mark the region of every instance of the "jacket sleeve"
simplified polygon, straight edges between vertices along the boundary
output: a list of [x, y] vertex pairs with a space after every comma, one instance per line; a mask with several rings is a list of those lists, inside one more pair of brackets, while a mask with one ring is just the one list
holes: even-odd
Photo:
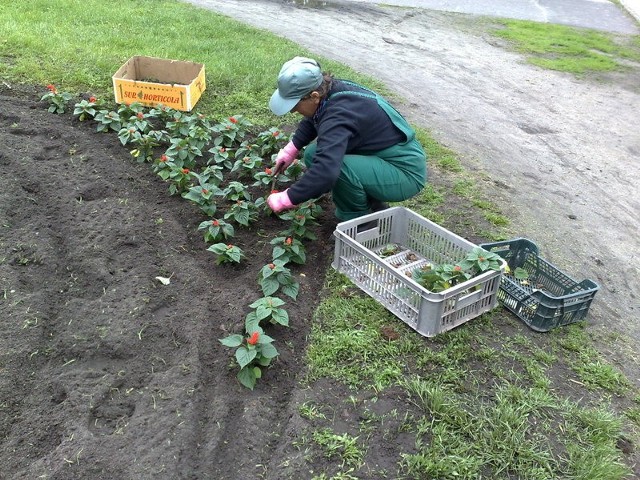
[[349, 141], [353, 137], [355, 126], [353, 118], [348, 111], [335, 107], [331, 113], [327, 112], [320, 125], [318, 130], [316, 151], [312, 163], [299, 180], [290, 187], [288, 192], [290, 199], [294, 204], [298, 204], [321, 195], [330, 191], [337, 181], [342, 167], [343, 159], [348, 149]]

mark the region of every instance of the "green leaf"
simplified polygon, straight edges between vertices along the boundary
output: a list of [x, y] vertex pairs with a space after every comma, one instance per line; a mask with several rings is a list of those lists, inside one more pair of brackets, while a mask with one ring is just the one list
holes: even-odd
[[272, 257], [274, 259], [276, 259], [282, 257], [285, 253], [286, 255], [286, 250], [280, 246], [276, 246], [273, 248]]
[[245, 321], [245, 330], [248, 332], [253, 332], [258, 330], [259, 326], [259, 321], [256, 316], [255, 312], [251, 312], [246, 316]]
[[283, 285], [282, 290], [282, 292], [286, 295], [290, 297], [294, 300], [296, 299], [299, 291], [299, 284], [297, 283], [291, 283], [289, 284]]
[[529, 275], [528, 271], [521, 267], [517, 267], [514, 271], [513, 274], [516, 279], [521, 280], [525, 280], [529, 278]]
[[270, 365], [272, 358], [267, 358], [263, 356], [258, 360], [258, 364], [261, 366], [265, 367], [269, 365]]
[[242, 385], [251, 390], [253, 390], [255, 386], [256, 382], [256, 378], [255, 371], [253, 367], [246, 367], [241, 369], [237, 375], [237, 378]]
[[250, 349], [245, 346], [240, 346], [236, 351], [235, 357], [239, 364], [242, 369], [249, 364], [250, 364], [252, 360], [256, 357], [257, 353], [255, 348]]
[[263, 293], [265, 296], [269, 296], [276, 292], [280, 285], [276, 278], [268, 277], [260, 281], [260, 285]]
[[272, 317], [273, 321], [279, 324], [284, 326], [288, 326], [289, 324], [289, 318], [288, 313], [286, 310], [282, 309], [275, 309], [272, 313]]
[[272, 315], [272, 310], [269, 306], [261, 305], [256, 309], [255, 313], [258, 320], [262, 320]]
[[261, 346], [261, 355], [266, 358], [271, 359], [277, 357], [279, 354], [276, 348], [270, 343]]
[[256, 367], [253, 368], [255, 378], [258, 379], [262, 377], [262, 372], [260, 368], [256, 366]]
[[238, 334], [234, 334], [219, 340], [223, 345], [230, 347], [236, 347], [240, 346], [243, 340], [242, 336]]

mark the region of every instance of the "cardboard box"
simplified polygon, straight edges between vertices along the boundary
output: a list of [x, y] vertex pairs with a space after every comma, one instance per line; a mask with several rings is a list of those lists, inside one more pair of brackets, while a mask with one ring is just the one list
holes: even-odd
[[115, 98], [116, 103], [128, 105], [137, 102], [149, 107], [161, 104], [168, 107], [184, 111], [191, 111], [205, 89], [205, 69], [203, 64], [187, 61], [172, 60], [143, 56], [134, 56], [118, 69], [112, 78]]

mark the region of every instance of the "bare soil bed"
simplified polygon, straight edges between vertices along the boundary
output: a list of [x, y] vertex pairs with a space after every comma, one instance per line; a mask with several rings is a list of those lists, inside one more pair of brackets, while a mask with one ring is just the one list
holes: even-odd
[[[277, 447], [279, 432], [287, 418], [310, 322], [333, 250], [327, 242], [335, 222], [330, 218], [317, 233], [322, 240], [307, 244], [307, 264], [293, 271], [302, 288], [297, 300], [287, 302], [291, 328], [273, 327], [271, 332], [281, 356], [252, 392], [238, 384], [231, 349], [220, 344], [217, 339], [242, 331], [249, 304], [262, 296], [257, 280], [259, 269], [272, 258], [270, 240], [285, 227], [279, 218], [263, 217], [257, 229], [237, 229], [235, 241], [249, 256], [240, 266], [217, 265], [196, 227], [206, 218], [192, 203], [168, 193], [167, 185], [146, 165], [136, 163], [114, 134], [96, 133], [94, 122], [81, 123], [70, 114], [52, 115], [40, 101], [42, 90], [14, 87], [0, 89], [0, 205], [0, 294], [0, 478], [102, 479], [141, 478], [254, 478], [255, 467]], [[169, 286], [155, 280], [156, 276], [171, 277]]]

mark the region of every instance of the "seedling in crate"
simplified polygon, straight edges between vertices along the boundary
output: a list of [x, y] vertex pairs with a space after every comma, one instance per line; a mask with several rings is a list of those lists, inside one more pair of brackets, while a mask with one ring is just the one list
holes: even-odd
[[276, 297], [266, 296], [249, 305], [249, 307], [255, 310], [246, 315], [245, 324], [246, 331], [255, 331], [261, 322], [265, 321], [274, 324], [279, 324], [285, 326], [289, 326], [289, 317], [287, 312], [284, 308], [280, 308], [286, 303], [284, 301]]
[[263, 295], [270, 296], [279, 290], [284, 294], [295, 300], [298, 294], [299, 289], [299, 285], [293, 278], [290, 270], [285, 266], [285, 262], [281, 260], [274, 260], [273, 262], [266, 265], [261, 269], [258, 282], [262, 288]]
[[274, 358], [278, 356], [278, 351], [272, 344], [274, 340], [263, 332], [260, 327], [256, 327], [247, 337], [238, 334], [234, 334], [219, 340], [223, 345], [233, 348], [236, 348], [235, 357], [240, 367], [237, 377], [240, 383], [247, 388], [253, 390], [257, 381], [262, 375], [261, 367], [265, 367], [269, 365]]
[[204, 239], [206, 243], [212, 243], [228, 239], [234, 236], [235, 233], [233, 225], [228, 223], [221, 219], [215, 219], [211, 220], [207, 220], [200, 223], [198, 229], [204, 231]]
[[270, 244], [274, 245], [272, 254], [273, 256], [273, 260], [282, 260], [286, 263], [292, 262], [299, 264], [304, 264], [306, 261], [306, 257], [304, 244], [299, 240], [290, 236], [280, 236], [271, 240]]
[[217, 243], [207, 248], [207, 250], [212, 252], [217, 255], [216, 263], [218, 265], [226, 263], [240, 263], [245, 257], [243, 251], [238, 247], [232, 244]]
[[459, 264], [462, 268], [470, 273], [472, 277], [489, 270], [500, 270], [502, 263], [501, 257], [495, 253], [489, 252], [480, 247], [474, 247], [464, 260]]
[[400, 246], [394, 243], [390, 243], [383, 246], [379, 252], [379, 257], [384, 258], [394, 255], [399, 252], [401, 250]]

